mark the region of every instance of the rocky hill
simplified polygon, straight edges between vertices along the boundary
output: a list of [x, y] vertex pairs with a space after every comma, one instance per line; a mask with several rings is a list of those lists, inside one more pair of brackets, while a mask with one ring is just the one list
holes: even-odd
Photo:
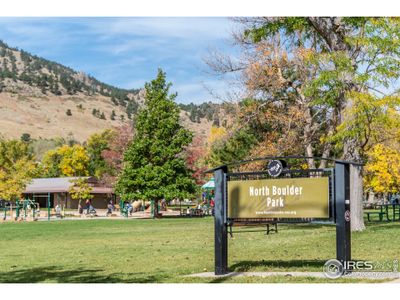
[[[28, 134], [35, 139], [48, 139], [56, 137], [72, 137], [81, 142], [86, 140], [88, 136], [105, 128], [116, 127], [133, 119], [144, 98], [144, 91], [140, 89], [125, 90], [104, 83], [82, 72], [78, 72], [60, 64], [38, 57], [18, 48], [12, 48], [0, 40], [0, 135], [9, 138], [19, 138], [24, 134]], [[220, 125], [224, 116], [219, 105], [208, 102], [200, 105], [190, 104], [181, 106], [181, 117], [183, 125], [192, 130], [204, 141], [210, 131], [212, 125]]]

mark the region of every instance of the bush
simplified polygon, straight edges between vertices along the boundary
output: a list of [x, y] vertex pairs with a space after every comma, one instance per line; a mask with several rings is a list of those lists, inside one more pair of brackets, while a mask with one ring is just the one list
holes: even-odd
[[31, 140], [31, 135], [28, 133], [23, 133], [21, 136], [21, 141], [26, 142], [30, 142]]

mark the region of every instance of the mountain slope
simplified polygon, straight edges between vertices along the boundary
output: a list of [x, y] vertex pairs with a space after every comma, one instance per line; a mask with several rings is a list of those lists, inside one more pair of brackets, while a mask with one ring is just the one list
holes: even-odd
[[[73, 70], [60, 64], [38, 57], [20, 49], [12, 48], [0, 40], [0, 135], [9, 138], [20, 138], [22, 134], [27, 133], [33, 138], [49, 139], [56, 137], [72, 137], [81, 142], [85, 140], [92, 134], [106, 128], [121, 126], [122, 124], [131, 120], [144, 100], [144, 90], [131, 90], [121, 89], [101, 82], [91, 76]], [[181, 105], [181, 120], [184, 126], [192, 130], [200, 139], [203, 144], [210, 131], [212, 124], [219, 124], [220, 116], [226, 117], [221, 111], [220, 105], [211, 103], [199, 104]]]

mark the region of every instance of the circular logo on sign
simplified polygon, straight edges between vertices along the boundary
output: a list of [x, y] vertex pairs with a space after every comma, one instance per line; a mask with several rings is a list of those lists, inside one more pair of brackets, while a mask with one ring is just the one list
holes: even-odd
[[269, 162], [267, 168], [268, 174], [273, 177], [277, 177], [278, 176], [282, 173], [283, 167], [281, 161], [277, 160], [273, 160]]
[[344, 270], [343, 266], [341, 262], [335, 259], [330, 259], [332, 260], [329, 260], [325, 263], [323, 268], [324, 274], [327, 278], [334, 279], [336, 279], [342, 276], [344, 271]]
[[350, 211], [348, 210], [346, 210], [344, 216], [345, 219], [348, 223], [350, 220]]

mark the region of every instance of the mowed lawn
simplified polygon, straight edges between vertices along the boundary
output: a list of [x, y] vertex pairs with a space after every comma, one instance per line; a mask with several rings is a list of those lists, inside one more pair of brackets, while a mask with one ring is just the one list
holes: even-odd
[[[198, 219], [122, 220], [97, 220], [8, 223], [0, 223], [0, 282], [45, 282], [76, 283], [99, 282], [107, 283], [158, 282], [358, 282], [363, 280], [340, 279], [336, 280], [278, 276], [266, 278], [188, 278], [183, 275], [214, 270], [213, 218]], [[335, 257], [335, 226], [298, 225], [279, 225], [279, 233], [266, 235], [255, 228], [234, 228], [237, 232], [229, 241], [229, 266], [232, 271], [321, 271], [325, 261]], [[353, 259], [379, 261], [400, 259], [400, 222], [395, 223], [367, 223], [367, 230], [361, 233], [352, 233], [352, 247]]]

